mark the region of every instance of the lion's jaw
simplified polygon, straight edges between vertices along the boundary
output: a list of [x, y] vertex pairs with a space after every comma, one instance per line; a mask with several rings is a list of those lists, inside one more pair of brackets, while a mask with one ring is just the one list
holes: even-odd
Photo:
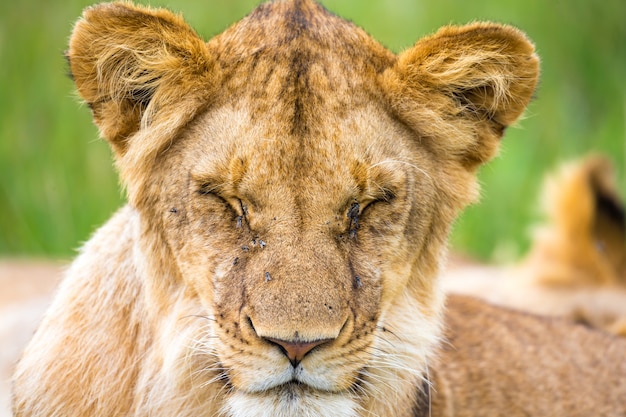
[[[295, 368], [278, 352], [246, 352], [245, 356], [252, 366], [239, 369], [245, 379], [237, 388], [225, 377], [223, 372], [210, 372], [204, 380], [196, 370], [193, 384], [196, 388], [212, 392], [212, 402], [220, 407], [220, 415], [232, 417], [258, 417], [302, 415], [321, 417], [326, 416], [347, 416], [386, 415], [403, 416], [416, 408], [420, 402], [424, 405], [429, 396], [429, 362], [439, 341], [439, 321], [414, 314], [418, 309], [415, 300], [406, 300], [406, 306], [393, 306], [388, 313], [394, 319], [391, 329], [381, 324], [365, 359], [346, 355], [343, 359], [352, 363], [346, 369], [327, 365], [324, 351], [312, 352]], [[187, 358], [194, 355], [206, 358], [210, 361], [221, 356], [207, 353], [219, 350], [218, 339], [208, 335], [200, 344], [194, 343], [194, 352], [180, 351]], [[344, 389], [336, 389], [331, 382], [342, 379], [353, 380], [353, 384]], [[208, 369], [223, 369], [222, 363], [218, 360], [202, 365]], [[233, 365], [229, 371], [238, 371]]]
[[[393, 333], [388, 329], [378, 332], [370, 348], [371, 355], [366, 361], [364, 367], [359, 370], [357, 382], [348, 389], [335, 392], [315, 389], [305, 384], [311, 379], [314, 385], [320, 377], [323, 382], [331, 372], [340, 373], [327, 367], [309, 369], [309, 363], [314, 363], [314, 353], [310, 362], [304, 361], [295, 370], [285, 369], [284, 375], [299, 375], [304, 384], [290, 382], [266, 391], [253, 393], [240, 391], [235, 391], [227, 398], [222, 410], [225, 415], [236, 417], [259, 417], [303, 415], [310, 416], [326, 416], [351, 417], [371, 415], [380, 416], [407, 416], [420, 405], [424, 406], [429, 397], [428, 362], [438, 341], [439, 329], [438, 323], [423, 317], [416, 317], [414, 309], [398, 306], [391, 309], [390, 314], [394, 316]], [[279, 379], [266, 377], [267, 382], [275, 382]], [[407, 303], [415, 308], [415, 302], [406, 299]]]
[[[399, 306], [396, 311], [390, 311], [392, 315], [403, 315], [394, 321], [393, 333], [387, 329], [378, 332], [369, 350], [371, 354], [359, 371], [354, 373], [347, 373], [324, 364], [324, 357], [316, 358], [314, 353], [295, 368], [279, 359], [265, 363], [255, 361], [258, 371], [248, 375], [251, 384], [265, 385], [269, 388], [252, 391], [233, 390], [226, 398], [222, 408], [224, 415], [235, 417], [261, 417], [303, 415], [320, 417], [329, 415], [342, 417], [371, 415], [384, 416], [388, 415], [403, 416], [420, 405], [425, 405], [430, 394], [428, 366], [432, 354], [438, 343], [439, 328], [438, 323], [415, 315], [415, 310]], [[333, 379], [344, 377], [351, 379], [356, 375], [355, 383], [345, 390], [333, 391], [329, 383]], [[407, 300], [409, 305], [415, 306], [414, 302]]]

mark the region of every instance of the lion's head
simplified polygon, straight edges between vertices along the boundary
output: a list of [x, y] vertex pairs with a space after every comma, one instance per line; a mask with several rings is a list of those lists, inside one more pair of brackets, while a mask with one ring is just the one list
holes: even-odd
[[453, 217], [478, 194], [474, 177], [477, 167], [495, 154], [504, 129], [518, 118], [532, 96], [538, 77], [538, 61], [531, 43], [515, 28], [486, 23], [444, 28], [399, 55], [387, 51], [356, 26], [335, 16], [310, 0], [268, 3], [206, 44], [178, 17], [167, 11], [132, 6], [127, 3], [104, 4], [87, 9], [72, 33], [68, 57], [79, 94], [88, 103], [103, 137], [110, 142], [140, 230], [136, 245], [142, 255], [138, 268], [149, 291], [153, 315], [170, 315], [174, 293], [197, 306], [203, 331], [193, 335], [195, 352], [205, 352], [204, 370], [194, 375], [200, 389], [214, 390], [221, 412], [231, 416], [276, 415], [323, 415], [352, 416], [364, 409], [376, 415], [394, 415], [411, 407], [427, 371], [428, 358], [437, 342], [443, 301], [435, 280]]

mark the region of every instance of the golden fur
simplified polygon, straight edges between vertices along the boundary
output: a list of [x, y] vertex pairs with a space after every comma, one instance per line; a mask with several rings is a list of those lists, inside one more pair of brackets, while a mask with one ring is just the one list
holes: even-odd
[[491, 302], [541, 314], [564, 317], [626, 337], [626, 227], [623, 203], [618, 194], [611, 162], [606, 157], [591, 155], [579, 161], [568, 163], [547, 178], [543, 193], [543, 205], [547, 222], [535, 231], [532, 249], [518, 264], [504, 267], [479, 265], [451, 267], [443, 278], [445, 287], [451, 291], [478, 296]]
[[526, 267], [539, 272], [533, 274], [536, 282], [547, 287], [598, 285], [603, 286], [626, 286], [626, 229], [624, 205], [618, 195], [611, 163], [607, 158], [594, 155], [573, 163], [566, 164], [546, 181], [543, 199], [548, 223], [536, 232], [533, 248], [525, 260]]
[[[516, 412], [507, 408], [506, 396], [477, 388], [503, 377], [490, 371], [490, 361], [505, 357], [522, 364], [545, 357], [539, 349], [554, 341], [543, 322], [511, 315], [502, 337], [515, 348], [516, 357], [493, 348], [475, 351], [491, 315], [472, 317], [442, 333], [444, 299], [436, 278], [445, 253], [447, 234], [455, 215], [476, 196], [475, 170], [495, 154], [504, 129], [521, 115], [537, 84], [538, 61], [532, 44], [515, 28], [489, 23], [444, 28], [396, 57], [360, 30], [309, 0], [269, 2], [206, 44], [179, 18], [169, 12], [122, 3], [104, 4], [87, 9], [74, 28], [67, 57], [81, 97], [88, 103], [103, 137], [111, 144], [130, 201], [85, 245], [69, 271], [54, 302], [20, 362], [15, 376], [14, 409], [17, 416], [153, 415], [164, 416], [382, 416], [451, 415], [460, 389], [481, 394], [467, 414], [489, 408], [493, 415], [547, 415], [557, 401], [584, 414], [600, 404], [617, 411], [615, 396], [625, 393], [624, 379], [612, 381], [625, 372], [614, 365], [622, 345], [604, 336], [564, 327], [560, 334], [571, 333], [594, 348], [573, 350], [563, 341], [551, 349], [564, 351], [538, 373], [527, 374], [521, 364], [503, 389], [533, 394]], [[446, 334], [461, 353], [466, 346], [479, 360], [448, 362], [439, 340]], [[585, 366], [603, 345], [608, 353], [591, 368], [564, 370], [574, 355]], [[526, 339], [516, 338], [516, 323], [528, 323], [535, 333]], [[592, 399], [575, 395], [590, 386], [601, 392]], [[537, 392], [540, 382], [551, 375], [558, 384]], [[482, 366], [479, 380], [471, 376], [475, 364]]]

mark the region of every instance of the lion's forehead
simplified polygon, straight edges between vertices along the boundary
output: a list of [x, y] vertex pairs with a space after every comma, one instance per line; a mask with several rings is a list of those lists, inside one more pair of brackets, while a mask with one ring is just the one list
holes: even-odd
[[[311, 2], [268, 2], [257, 8], [253, 13], [210, 41], [209, 46], [213, 51], [221, 65], [222, 70], [231, 75], [240, 70], [250, 73], [250, 65], [256, 70], [256, 65], [271, 62], [275, 64], [266, 69], [279, 68], [285, 63], [290, 73], [286, 81], [310, 81], [315, 75], [313, 64], [317, 62], [326, 65], [337, 64], [353, 77], [362, 70], [379, 72], [388, 67], [390, 62], [394, 60], [394, 55], [375, 41], [360, 28], [330, 13], [319, 4]], [[320, 68], [324, 71], [330, 68]]]
[[302, 135], [291, 134], [270, 118], [256, 121], [253, 108], [245, 102], [214, 109], [201, 117], [180, 144], [186, 154], [191, 156], [184, 159], [192, 178], [218, 185], [228, 193], [248, 196], [260, 204], [317, 205], [333, 212], [341, 209], [349, 201], [356, 199], [374, 199], [379, 193], [388, 191], [396, 194], [406, 189], [415, 173], [414, 165], [419, 164], [413, 139], [399, 124], [396, 128], [390, 117], [378, 108], [375, 103], [348, 111], [340, 115], [328, 115], [325, 125], [316, 130]]
[[315, 134], [328, 114], [342, 114], [348, 109], [358, 106], [377, 95], [376, 77], [396, 58], [359, 28], [331, 14], [318, 4], [307, 2], [274, 2], [260, 6], [255, 12], [210, 42], [209, 47], [214, 53], [223, 73], [222, 96], [247, 101], [255, 122], [259, 119], [271, 119], [274, 126], [280, 126], [285, 133], [300, 136]]

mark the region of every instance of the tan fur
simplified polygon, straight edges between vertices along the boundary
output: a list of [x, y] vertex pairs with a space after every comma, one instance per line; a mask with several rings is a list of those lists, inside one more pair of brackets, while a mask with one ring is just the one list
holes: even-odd
[[618, 195], [615, 178], [610, 160], [600, 155], [590, 155], [581, 160], [565, 164], [547, 178], [543, 193], [543, 206], [547, 222], [535, 231], [531, 250], [518, 264], [504, 267], [487, 267], [483, 265], [452, 267], [444, 277], [444, 285], [450, 291], [475, 295], [495, 303], [547, 315], [564, 317], [626, 337], [626, 225], [624, 215], [624, 204]]
[[626, 411], [624, 400], [626, 391], [624, 378], [626, 374], [625, 343], [620, 338], [579, 325], [572, 325], [563, 319], [548, 319], [488, 305], [475, 299], [452, 296], [450, 300], [446, 318], [448, 326], [447, 341], [442, 347], [440, 365], [434, 367], [435, 392], [432, 399], [435, 415], [460, 417], [523, 416], [623, 416]]
[[547, 179], [544, 194], [544, 206], [547, 216], [547, 224], [536, 232], [533, 248], [525, 260], [525, 267], [535, 271], [533, 280], [542, 285], [548, 287], [563, 287], [592, 285], [609, 286], [617, 285], [626, 287], [626, 227], [624, 215], [625, 206], [618, 195], [611, 163], [606, 157], [590, 156], [582, 160], [564, 165], [559, 171]]
[[24, 348], [30, 340], [44, 313], [50, 304], [51, 294], [62, 276], [63, 268], [61, 263], [48, 261], [34, 260], [16, 260], [0, 259], [0, 286], [3, 290], [0, 295], [0, 417], [11, 417], [11, 377], [14, 372], [16, 364]]
[[[166, 11], [116, 3], [87, 9], [71, 35], [68, 59], [80, 94], [90, 105], [103, 137], [111, 143], [130, 201], [83, 248], [16, 371], [14, 409], [17, 416], [126, 415], [195, 416], [410, 416], [424, 413], [441, 415], [454, 404], [454, 389], [470, 390], [499, 376], [485, 371], [485, 381], [474, 380], [453, 367], [474, 367], [474, 362], [446, 362], [433, 372], [433, 389], [427, 387], [442, 333], [443, 296], [436, 282], [450, 225], [460, 209], [476, 198], [475, 169], [494, 155], [504, 128], [520, 116], [536, 85], [539, 65], [531, 44], [516, 28], [487, 23], [445, 28], [396, 57], [360, 30], [308, 0], [293, 0], [263, 4], [249, 16], [204, 45], [181, 19]], [[624, 393], [624, 387], [575, 369], [571, 372], [606, 394], [599, 401], [611, 400], [610, 393]], [[526, 414], [544, 414], [560, 396], [559, 386], [526, 403]], [[483, 332], [484, 320], [467, 329], [452, 322], [452, 343], [460, 346]], [[498, 396], [482, 398], [474, 410], [489, 406], [496, 415], [512, 415]], [[531, 321], [536, 333], [531, 345], [538, 346], [551, 339], [541, 321]], [[595, 346], [608, 345], [619, 351], [619, 343], [584, 332], [579, 336]], [[542, 370], [548, 376], [569, 363], [568, 355], [589, 355], [583, 351], [564, 351], [561, 362]], [[543, 374], [520, 376], [521, 385], [502, 389], [528, 390]], [[564, 392], [563, 404], [592, 405]], [[516, 340], [514, 315], [507, 341], [523, 350]], [[318, 345], [304, 356], [289, 353], [314, 344]], [[538, 359], [538, 350], [519, 357], [524, 361]], [[581, 380], [560, 382], [578, 388]], [[487, 367], [494, 351], [485, 350]]]

